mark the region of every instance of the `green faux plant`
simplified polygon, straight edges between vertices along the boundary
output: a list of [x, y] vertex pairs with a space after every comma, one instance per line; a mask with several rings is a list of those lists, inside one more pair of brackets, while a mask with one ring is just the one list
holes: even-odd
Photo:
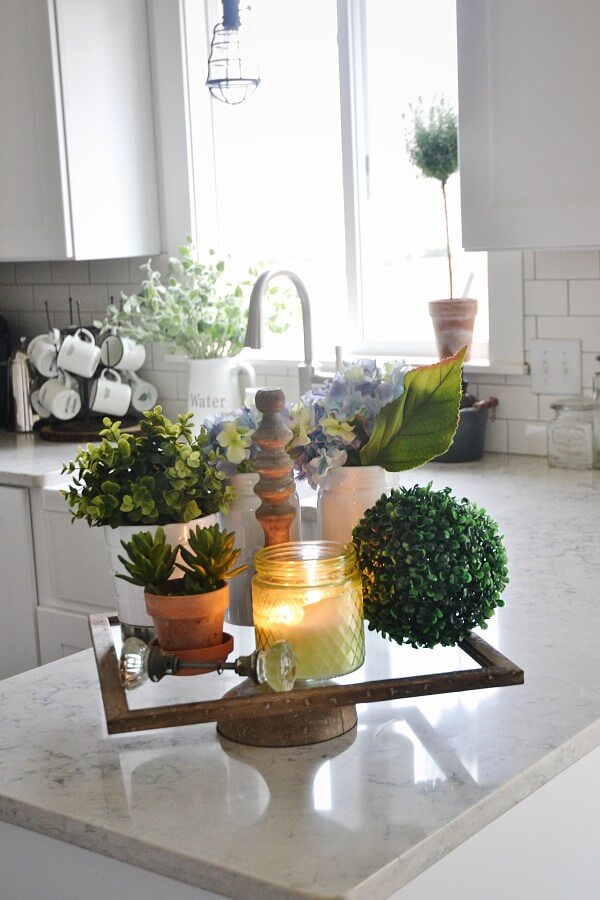
[[[225, 275], [229, 260], [217, 257], [211, 249], [207, 261], [200, 261], [190, 238], [187, 243], [179, 248], [180, 257], [170, 258], [167, 278], [163, 281], [162, 273], [152, 268], [152, 259], [141, 267], [146, 276], [138, 293], [130, 296], [122, 295], [121, 305], [112, 304], [108, 306], [104, 321], [94, 323], [104, 331], [115, 330], [142, 343], [165, 343], [171, 351], [193, 359], [205, 359], [235, 356], [243, 348], [247, 322], [248, 291], [252, 282], [249, 278], [235, 284]], [[272, 332], [286, 331], [292, 319], [288, 309], [289, 290], [274, 298], [272, 311], [268, 318], [268, 326]], [[278, 287], [273, 285], [267, 291], [269, 296], [278, 294]], [[247, 274], [254, 279], [259, 272], [252, 267]]]
[[162, 407], [158, 406], [144, 414], [140, 421], [141, 435], [122, 433], [119, 422], [105, 418], [100, 443], [82, 448], [74, 459], [63, 467], [63, 471], [74, 476], [68, 490], [63, 491], [74, 519], [85, 519], [90, 526], [155, 525], [188, 521], [226, 509], [233, 495], [222, 474], [207, 462], [203, 449], [207, 441], [207, 432], [203, 428], [195, 438], [192, 432], [193, 413], [182, 414], [175, 423], [162, 414]]
[[496, 607], [504, 605], [502, 593], [508, 582], [507, 558], [502, 537], [494, 520], [487, 512], [466, 499], [458, 500], [452, 496], [450, 487], [435, 492], [430, 485], [393, 490], [389, 497], [383, 495], [368, 511], [352, 533], [363, 584], [365, 616], [370, 628], [399, 643], [406, 643], [416, 647], [432, 647], [438, 644], [453, 645], [462, 640], [477, 626], [485, 628]]
[[[224, 583], [247, 569], [247, 565], [235, 566], [242, 550], [234, 547], [235, 534], [222, 531], [217, 524], [204, 528], [198, 526], [190, 532], [188, 537], [189, 547], [182, 547], [180, 553], [185, 565], [176, 562], [179, 548], [173, 547], [167, 542], [164, 530], [159, 527], [154, 535], [150, 532], [135, 533], [129, 542], [121, 541], [127, 556], [118, 556], [128, 575], [119, 574], [118, 577], [132, 584], [143, 587], [148, 593], [179, 596], [209, 593], [218, 589]], [[183, 577], [170, 579], [176, 568], [183, 572]]]
[[410, 160], [426, 178], [434, 178], [440, 182], [443, 196], [448, 266], [449, 270], [450, 299], [453, 299], [453, 282], [452, 261], [449, 234], [446, 186], [448, 179], [458, 168], [458, 143], [456, 114], [442, 97], [439, 102], [435, 103], [425, 113], [421, 99], [416, 105], [410, 107], [411, 115], [411, 127], [407, 136], [406, 148]]

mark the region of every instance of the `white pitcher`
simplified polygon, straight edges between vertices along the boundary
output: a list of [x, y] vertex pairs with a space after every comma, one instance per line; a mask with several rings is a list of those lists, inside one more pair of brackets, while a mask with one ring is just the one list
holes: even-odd
[[252, 387], [255, 383], [255, 372], [253, 367], [238, 356], [229, 358], [220, 358], [201, 360], [189, 359], [188, 402], [188, 411], [194, 412], [194, 422], [198, 427], [207, 416], [213, 416], [240, 407], [242, 403], [242, 395], [239, 383], [239, 372], [245, 372]]

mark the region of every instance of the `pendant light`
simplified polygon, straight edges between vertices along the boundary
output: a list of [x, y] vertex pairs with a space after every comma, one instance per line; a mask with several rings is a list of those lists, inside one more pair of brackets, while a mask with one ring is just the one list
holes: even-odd
[[240, 0], [223, 0], [223, 20], [214, 27], [208, 66], [208, 75], [206, 83], [212, 96], [221, 101], [231, 105], [238, 105], [252, 95], [260, 83], [258, 64], [253, 55], [247, 31], [242, 24], [240, 16]]

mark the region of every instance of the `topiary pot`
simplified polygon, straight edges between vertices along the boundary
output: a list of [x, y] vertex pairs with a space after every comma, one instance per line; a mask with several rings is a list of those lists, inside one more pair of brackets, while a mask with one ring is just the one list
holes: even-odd
[[146, 608], [153, 621], [158, 641], [162, 649], [169, 651], [198, 649], [222, 644], [224, 618], [229, 602], [229, 585], [222, 581], [222, 586], [211, 592], [193, 595], [158, 595], [144, 592]]
[[477, 299], [449, 299], [429, 301], [429, 310], [434, 329], [439, 358], [444, 359], [453, 355], [466, 345], [467, 351], [464, 359], [465, 363], [471, 358], [472, 342], [475, 318], [477, 313]]

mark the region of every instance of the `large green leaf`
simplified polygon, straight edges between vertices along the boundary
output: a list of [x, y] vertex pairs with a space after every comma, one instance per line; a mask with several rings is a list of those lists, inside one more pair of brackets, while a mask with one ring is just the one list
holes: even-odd
[[457, 427], [461, 387], [461, 376], [462, 364], [466, 351], [466, 347], [453, 356], [433, 365], [413, 369], [405, 375], [403, 395], [383, 407], [378, 413], [371, 438], [361, 450], [360, 455], [362, 465], [381, 465], [389, 471], [401, 471], [421, 465], [444, 451], [449, 447]]

